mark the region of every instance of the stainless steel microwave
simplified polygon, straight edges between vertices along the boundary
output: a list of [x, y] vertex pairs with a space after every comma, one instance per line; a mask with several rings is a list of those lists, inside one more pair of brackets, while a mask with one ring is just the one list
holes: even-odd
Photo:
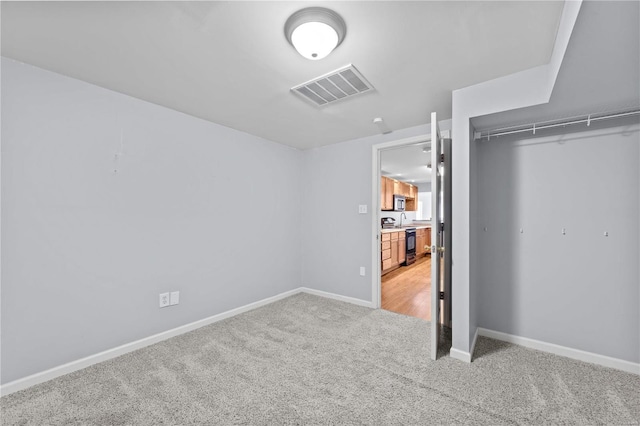
[[404, 211], [405, 209], [405, 205], [406, 201], [404, 196], [400, 195], [394, 195], [393, 198], [394, 204], [393, 202], [394, 207], [394, 211]]

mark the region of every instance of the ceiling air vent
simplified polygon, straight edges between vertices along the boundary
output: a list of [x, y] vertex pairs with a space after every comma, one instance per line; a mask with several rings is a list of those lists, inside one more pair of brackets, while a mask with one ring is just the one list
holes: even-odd
[[352, 64], [292, 88], [291, 90], [309, 100], [318, 106], [323, 106], [364, 93], [369, 92], [374, 90], [373, 86], [362, 76]]

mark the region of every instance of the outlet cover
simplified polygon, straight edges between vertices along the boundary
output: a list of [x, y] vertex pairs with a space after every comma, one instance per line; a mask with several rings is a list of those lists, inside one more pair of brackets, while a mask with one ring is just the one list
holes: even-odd
[[362, 266], [360, 268], [360, 276], [365, 276], [365, 268], [366, 267]]
[[174, 291], [176, 292], [171, 292], [170, 297], [170, 305], [175, 305], [179, 304], [179, 291]]
[[161, 308], [166, 307], [170, 305], [170, 294], [168, 293], [161, 293], [159, 296], [159, 307]]
[[366, 214], [367, 212], [367, 205], [359, 205], [359, 214]]

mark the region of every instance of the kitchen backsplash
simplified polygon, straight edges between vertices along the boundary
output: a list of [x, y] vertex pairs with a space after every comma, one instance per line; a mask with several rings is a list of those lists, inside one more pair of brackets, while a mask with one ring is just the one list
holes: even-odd
[[[381, 211], [381, 218], [386, 217], [391, 217], [395, 219], [397, 224], [401, 223], [400, 222], [400, 216], [403, 212], [385, 211]], [[414, 211], [408, 211], [410, 212], [405, 212], [406, 218], [402, 217], [402, 223], [408, 224], [409, 223], [416, 219], [416, 212]]]

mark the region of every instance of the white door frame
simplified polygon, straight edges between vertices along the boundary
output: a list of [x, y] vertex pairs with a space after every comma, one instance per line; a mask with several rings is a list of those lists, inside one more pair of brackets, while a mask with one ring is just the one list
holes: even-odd
[[378, 310], [381, 306], [381, 266], [380, 245], [379, 234], [380, 236], [381, 216], [380, 210], [381, 202], [381, 191], [380, 184], [381, 180], [380, 167], [380, 152], [386, 149], [432, 141], [429, 133], [416, 136], [378, 144], [372, 146], [372, 191], [371, 204], [374, 214], [372, 214], [372, 231], [371, 235], [373, 240], [372, 249], [372, 269], [371, 273], [372, 281], [372, 307]]

